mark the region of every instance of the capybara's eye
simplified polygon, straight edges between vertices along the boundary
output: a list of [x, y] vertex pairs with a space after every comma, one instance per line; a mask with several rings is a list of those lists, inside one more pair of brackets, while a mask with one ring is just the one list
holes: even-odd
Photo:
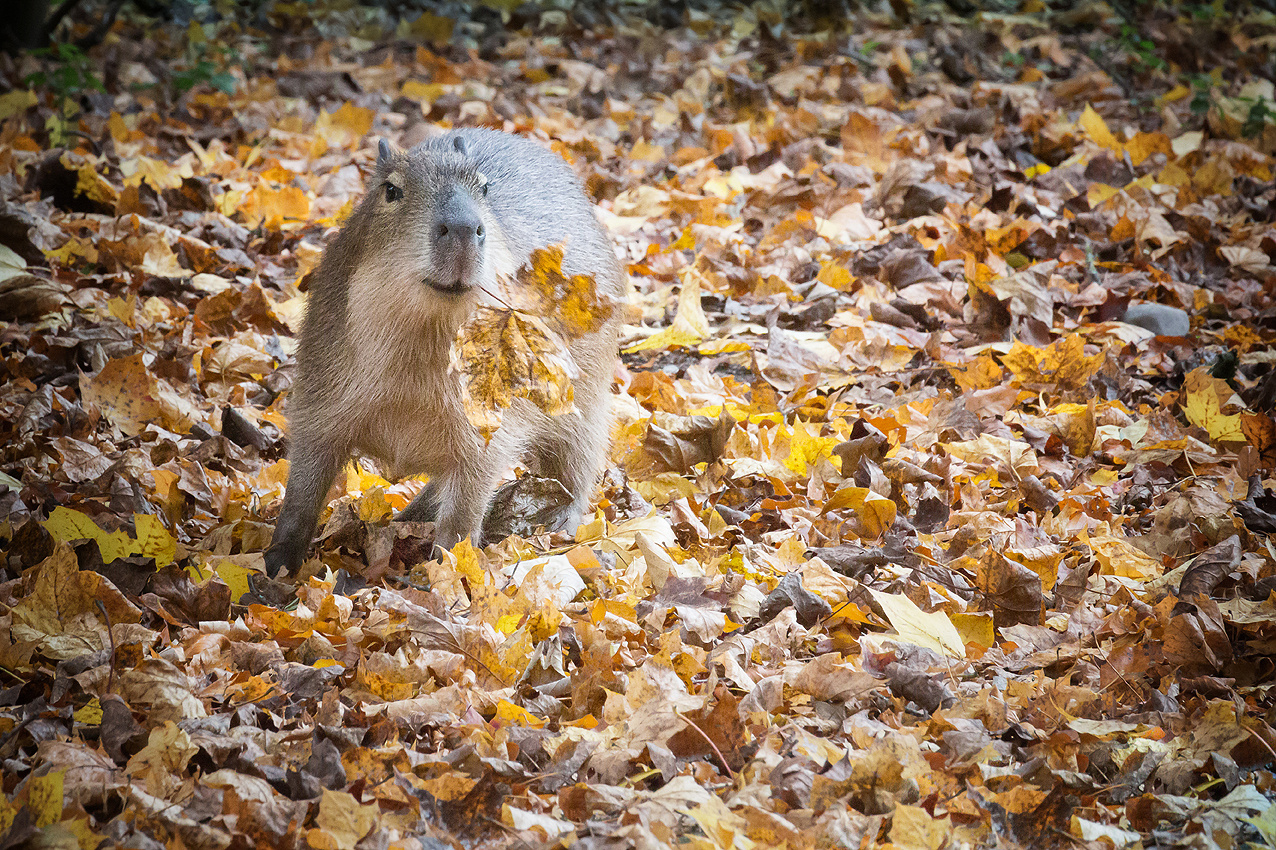
[[384, 184], [385, 188], [385, 193], [387, 202], [394, 202], [400, 200], [403, 196], [403, 192], [401, 188], [391, 183], [387, 182]]

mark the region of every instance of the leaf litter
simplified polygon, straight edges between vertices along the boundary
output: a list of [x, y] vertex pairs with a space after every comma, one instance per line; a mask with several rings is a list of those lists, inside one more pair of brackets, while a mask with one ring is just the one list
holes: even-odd
[[[3, 574], [0, 583], [0, 825], [6, 846], [160, 843], [200, 847], [691, 846], [1231, 846], [1274, 842], [1273, 641], [1276, 609], [1272, 320], [1275, 103], [1268, 78], [1275, 20], [1262, 9], [1144, 4], [1131, 20], [1105, 4], [959, 17], [949, 6], [913, 1], [833, 19], [813, 4], [694, 8], [450, 4], [420, 15], [338, 4], [264, 3], [252, 21], [210, 16], [190, 25], [128, 13], [87, 53], [6, 57], [0, 108], [0, 308]], [[597, 511], [571, 540], [542, 531], [556, 490], [523, 474], [510, 481], [488, 519], [491, 539], [434, 557], [430, 525], [392, 521], [422, 485], [355, 462], [338, 483], [313, 557], [294, 583], [265, 580], [261, 562], [286, 478], [284, 415], [308, 271], [362, 190], [380, 136], [407, 147], [445, 124], [494, 126], [540, 139], [572, 162], [629, 268], [630, 302], [602, 307], [548, 245], [458, 343], [477, 427], [493, 429], [514, 397], [572, 416], [565, 346], [611, 308], [624, 311], [613, 452]], [[67, 90], [67, 69], [101, 79], [109, 96]], [[85, 36], [92, 22], [72, 15], [66, 31]]]

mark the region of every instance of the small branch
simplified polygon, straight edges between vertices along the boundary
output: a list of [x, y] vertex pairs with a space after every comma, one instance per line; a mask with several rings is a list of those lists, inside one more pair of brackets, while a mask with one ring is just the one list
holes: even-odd
[[116, 648], [113, 635], [113, 630], [110, 616], [103, 602], [99, 598], [95, 602], [97, 608], [102, 612], [107, 624], [107, 633], [110, 646], [110, 660], [107, 689], [108, 694], [113, 692], [113, 685], [116, 663]]

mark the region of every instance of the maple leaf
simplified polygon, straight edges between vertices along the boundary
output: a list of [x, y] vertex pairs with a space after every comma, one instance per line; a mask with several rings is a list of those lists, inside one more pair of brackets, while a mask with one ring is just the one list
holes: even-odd
[[597, 331], [611, 318], [617, 306], [612, 298], [599, 292], [594, 277], [586, 274], [568, 275], [561, 269], [565, 254], [562, 244], [532, 250], [529, 261], [517, 270], [514, 281], [503, 288], [511, 306], [542, 319], [564, 339], [575, 339]]
[[550, 415], [563, 415], [574, 411], [572, 381], [579, 373], [568, 349], [561, 339], [538, 318], [516, 310], [479, 305], [460, 329], [457, 342], [452, 349], [451, 367], [462, 374], [466, 414], [472, 425], [489, 441], [501, 423], [503, 412], [518, 399], [525, 399]]

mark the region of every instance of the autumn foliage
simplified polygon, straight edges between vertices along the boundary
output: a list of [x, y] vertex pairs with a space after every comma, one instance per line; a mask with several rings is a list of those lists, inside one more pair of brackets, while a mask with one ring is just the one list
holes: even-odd
[[[1012, 3], [961, 16], [963, 3], [817, 4], [450, 4], [423, 13], [324, 1], [193, 5], [192, 20], [151, 18], [129, 4], [93, 47], [71, 46], [95, 25], [93, 3], [64, 21], [55, 48], [0, 59], [0, 545], [0, 843], [3, 847], [374, 848], [507, 847], [977, 847], [1276, 846], [1276, 548], [1276, 370], [1275, 20], [1256, 3]], [[345, 469], [301, 576], [268, 580], [261, 561], [287, 481], [285, 410], [308, 272], [365, 187], [380, 137], [406, 148], [446, 125], [492, 126], [541, 140], [571, 162], [615, 239], [633, 285], [628, 304], [600, 303], [589, 279], [563, 275], [561, 248], [547, 245], [472, 318], [453, 348], [474, 426], [491, 435], [516, 399], [574, 416], [567, 340], [619, 310], [624, 319], [611, 467], [575, 539], [544, 532], [562, 487], [513, 472], [487, 519], [492, 535], [435, 557], [430, 524], [393, 521], [424, 483], [388, 480], [368, 461]]]

